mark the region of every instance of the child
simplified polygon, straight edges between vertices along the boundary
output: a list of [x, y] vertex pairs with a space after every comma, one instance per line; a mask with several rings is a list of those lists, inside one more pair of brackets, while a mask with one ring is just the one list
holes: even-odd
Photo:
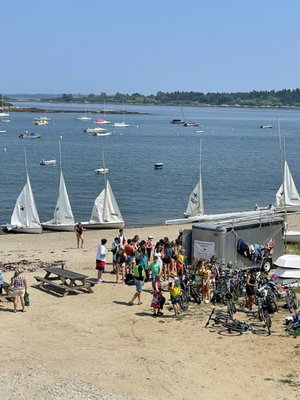
[[157, 275], [156, 274], [155, 279], [153, 286], [154, 288], [152, 302], [151, 301], [151, 306], [153, 309], [153, 317], [155, 317], [158, 315], [163, 315], [162, 311], [165, 300], [164, 296], [162, 294], [161, 284], [159, 275]]
[[180, 291], [180, 282], [178, 278], [173, 271], [172, 273], [171, 271], [169, 283], [169, 288], [171, 301], [173, 308], [175, 317], [177, 317], [179, 314]]

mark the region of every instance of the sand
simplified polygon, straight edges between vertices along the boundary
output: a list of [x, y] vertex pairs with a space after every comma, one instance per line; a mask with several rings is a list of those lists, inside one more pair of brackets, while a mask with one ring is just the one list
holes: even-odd
[[[259, 336], [249, 332], [237, 337], [224, 337], [203, 327], [212, 308], [211, 304], [191, 305], [189, 310], [178, 319], [174, 319], [167, 306], [162, 317], [154, 319], [150, 308], [151, 298], [149, 282], [144, 287], [143, 304], [130, 307], [127, 303], [134, 293], [134, 286], [114, 285], [115, 276], [109, 273], [105, 274], [106, 283], [95, 285], [93, 294], [86, 293], [57, 297], [36, 289], [34, 276], [44, 274], [42, 269], [27, 274], [31, 304], [25, 313], [13, 313], [11, 302], [0, 302], [1, 327], [0, 334], [1, 351], [0, 374], [0, 399], [125, 399], [218, 399], [300, 399], [299, 361], [300, 357], [300, 339], [287, 336], [282, 321], [288, 313], [283, 310], [273, 315], [272, 336]], [[106, 237], [110, 245], [118, 230], [105, 231], [85, 231], [84, 249], [76, 249], [75, 233], [44, 233], [40, 235], [2, 235], [0, 256], [5, 263], [23, 260], [49, 262], [64, 260], [66, 268], [95, 277], [95, 260], [96, 248], [100, 238]], [[155, 241], [164, 236], [173, 239], [177, 237], [180, 226], [154, 227], [125, 229], [125, 236], [129, 238], [137, 234], [142, 238], [152, 235]], [[12, 273], [4, 272], [5, 281], [9, 281]], [[108, 257], [108, 271], [111, 270], [111, 253]], [[240, 313], [237, 318], [247, 320], [245, 313]]]

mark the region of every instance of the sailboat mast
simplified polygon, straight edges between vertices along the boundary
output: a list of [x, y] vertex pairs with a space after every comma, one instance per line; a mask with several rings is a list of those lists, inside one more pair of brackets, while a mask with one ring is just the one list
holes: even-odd
[[[201, 194], [202, 188], [202, 141], [200, 137], [199, 150], [199, 177], [198, 194], [199, 208], [201, 207], [201, 201], [200, 201], [202, 193]], [[204, 211], [199, 209], [199, 211], [203, 213], [203, 212]]]
[[105, 166], [104, 153], [102, 149], [102, 156], [104, 172], [104, 184], [105, 182], [104, 189], [104, 200], [103, 207], [102, 220], [105, 221], [107, 220], [106, 214], [107, 192], [107, 180], [105, 170]]

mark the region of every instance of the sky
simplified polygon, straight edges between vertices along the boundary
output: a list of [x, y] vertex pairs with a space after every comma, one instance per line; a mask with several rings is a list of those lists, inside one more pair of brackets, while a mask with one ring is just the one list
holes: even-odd
[[0, 93], [4, 95], [20, 93], [78, 94], [127, 93], [155, 94], [159, 91], [166, 92], [180, 91], [211, 92], [226, 92], [293, 89], [300, 87], [300, 26], [299, 22], [300, 0], [105, 0], [20, 0], [1, 2], [1, 36]]

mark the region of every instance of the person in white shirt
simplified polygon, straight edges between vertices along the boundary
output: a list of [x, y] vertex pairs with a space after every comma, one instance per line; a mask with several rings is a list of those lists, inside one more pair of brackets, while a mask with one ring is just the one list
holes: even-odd
[[98, 245], [98, 247], [96, 257], [96, 269], [98, 272], [98, 282], [102, 282], [104, 281], [102, 277], [102, 275], [105, 270], [105, 264], [107, 253], [107, 248], [106, 250], [105, 244], [107, 243], [107, 239], [101, 239], [101, 244]]

